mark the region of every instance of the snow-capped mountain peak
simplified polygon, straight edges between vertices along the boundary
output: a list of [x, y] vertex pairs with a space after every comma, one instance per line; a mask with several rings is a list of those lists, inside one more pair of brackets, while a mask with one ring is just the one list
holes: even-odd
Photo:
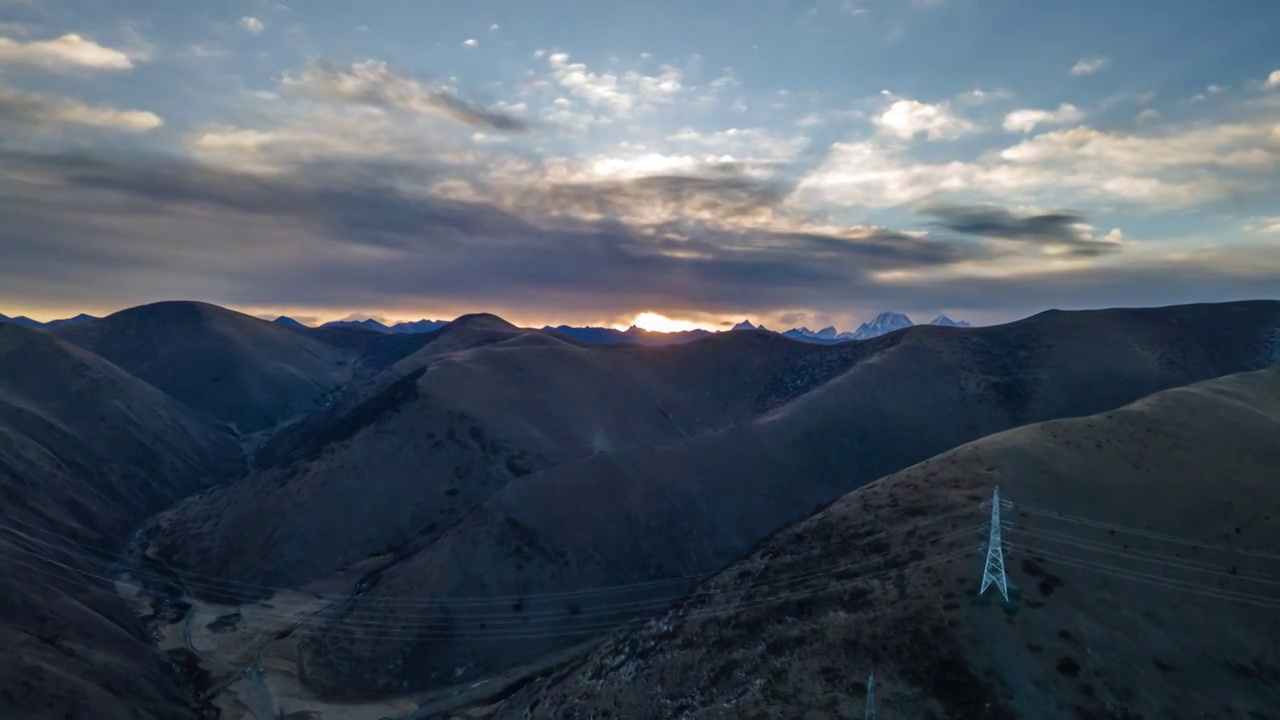
[[944, 314], [941, 314], [929, 322], [930, 325], [939, 326], [965, 328], [970, 327], [970, 323], [966, 321], [959, 321], [953, 320]]
[[863, 323], [853, 334], [853, 339], [866, 339], [886, 334], [893, 331], [913, 326], [913, 322], [904, 314], [893, 312], [881, 312], [876, 318], [869, 323]]

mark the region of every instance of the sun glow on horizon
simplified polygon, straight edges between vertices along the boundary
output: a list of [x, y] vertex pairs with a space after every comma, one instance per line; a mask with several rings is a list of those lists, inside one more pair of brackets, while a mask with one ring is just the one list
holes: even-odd
[[669, 333], [687, 331], [699, 329], [712, 330], [716, 328], [705, 324], [691, 321], [674, 319], [658, 313], [650, 312], [641, 312], [634, 316], [629, 323], [618, 323], [614, 325], [615, 329], [624, 330], [633, 325], [644, 330]]

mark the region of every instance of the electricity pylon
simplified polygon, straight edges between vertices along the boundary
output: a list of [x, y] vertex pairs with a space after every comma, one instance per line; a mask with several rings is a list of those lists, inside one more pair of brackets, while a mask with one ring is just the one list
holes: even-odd
[[979, 596], [985, 593], [986, 589], [993, 584], [999, 589], [1005, 601], [1009, 600], [1001, 540], [1000, 507], [998, 485], [993, 493], [989, 541]]
[[876, 714], [874, 702], [874, 673], [873, 671], [868, 675], [866, 697], [866, 704], [864, 716], [864, 720], [876, 720]]

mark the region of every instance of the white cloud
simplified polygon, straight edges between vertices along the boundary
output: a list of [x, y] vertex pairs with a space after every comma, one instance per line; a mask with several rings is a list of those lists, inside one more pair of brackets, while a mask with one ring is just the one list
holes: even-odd
[[0, 65], [15, 65], [35, 67], [47, 70], [64, 71], [76, 68], [86, 68], [104, 70], [125, 70], [133, 67], [133, 62], [125, 52], [100, 45], [77, 34], [66, 34], [54, 39], [24, 43], [7, 38], [0, 38]]
[[476, 39], [472, 38], [467, 38], [469, 39], [464, 40], [462, 44], [467, 47], [475, 47], [478, 43]]
[[1029, 109], [1020, 109], [1007, 114], [1003, 123], [1003, 128], [1009, 132], [1016, 132], [1029, 133], [1038, 125], [1059, 125], [1077, 122], [1084, 118], [1084, 113], [1075, 106], [1068, 103], [1063, 103], [1055, 110]]
[[1280, 216], [1271, 216], [1267, 217], [1259, 217], [1249, 218], [1244, 224], [1244, 228], [1248, 231], [1261, 234], [1274, 235], [1280, 235]]
[[153, 112], [138, 110], [123, 110], [105, 106], [88, 105], [72, 98], [42, 93], [20, 91], [0, 86], [0, 120], [25, 124], [40, 127], [58, 125], [78, 125], [112, 129], [127, 132], [142, 132], [154, 129], [162, 124], [162, 119]]
[[800, 127], [814, 127], [822, 125], [826, 123], [827, 119], [824, 115], [814, 112], [816, 113], [810, 113], [800, 118], [796, 121], [796, 125]]
[[518, 119], [474, 105], [459, 96], [452, 86], [428, 83], [396, 71], [382, 61], [366, 60], [344, 68], [325, 62], [317, 62], [298, 72], [285, 74], [281, 86], [312, 99], [406, 112], [419, 115], [440, 117], [466, 125], [501, 130], [521, 130], [524, 126]]
[[1114, 228], [1104, 235], [1096, 239], [1097, 241], [1121, 244], [1127, 241], [1128, 237], [1118, 228]]
[[969, 105], [981, 105], [986, 103], [1010, 99], [1013, 95], [1010, 91], [1002, 89], [986, 90], [980, 88], [976, 88], [971, 90], [960, 93], [956, 98], [959, 102]]
[[1236, 123], [1195, 128], [1175, 133], [1149, 136], [1115, 134], [1086, 127], [1041, 134], [1002, 151], [999, 157], [1010, 162], [1024, 164], [1055, 162], [1093, 162], [1118, 170], [1128, 167], [1153, 173], [1191, 167], [1214, 167], [1249, 170], [1262, 170], [1280, 166], [1280, 134], [1269, 124]]
[[475, 154], [475, 146], [447, 143], [444, 135], [432, 126], [398, 121], [396, 117], [373, 107], [341, 105], [284, 104], [272, 110], [269, 126], [249, 127], [221, 124], [207, 125], [188, 137], [187, 142], [192, 154], [203, 162], [244, 172], [275, 174], [318, 160], [363, 160], [373, 158], [394, 158], [398, 161], [434, 167], [475, 164], [481, 162]]
[[211, 150], [228, 150], [242, 152], [248, 151], [253, 152], [278, 139], [278, 135], [271, 132], [227, 126], [220, 126], [195, 134], [191, 140], [194, 147]]
[[1264, 83], [1265, 88], [1272, 89], [1280, 87], [1280, 68], [1271, 72]]
[[1108, 62], [1106, 58], [1100, 57], [1086, 57], [1079, 60], [1071, 69], [1071, 74], [1075, 76], [1082, 76], [1094, 74], [1104, 68]]
[[1135, 120], [1140, 123], [1153, 122], [1161, 118], [1161, 114], [1153, 108], [1147, 108], [1138, 113]]
[[244, 16], [239, 20], [238, 24], [242, 29], [251, 34], [260, 34], [265, 28], [265, 24], [258, 18], [251, 16]]
[[490, 32], [491, 31], [495, 31], [499, 30], [499, 24], [495, 23], [489, 27]]
[[684, 89], [682, 72], [678, 68], [664, 64], [657, 75], [648, 75], [635, 71], [630, 71], [620, 74], [608, 72], [600, 73], [591, 72], [584, 63], [571, 63], [569, 55], [563, 52], [551, 53], [547, 58], [554, 81], [570, 93], [580, 98], [591, 106], [607, 109], [619, 117], [627, 117], [653, 110], [655, 105], [669, 102]]
[[975, 131], [977, 126], [951, 112], [949, 101], [942, 101], [934, 104], [924, 103], [914, 100], [897, 100], [872, 121], [883, 131], [905, 141], [923, 132], [929, 140], [950, 140]]
[[697, 131], [691, 128], [686, 128], [668, 137], [669, 141], [693, 148], [698, 148], [717, 154], [720, 162], [736, 162], [754, 164], [783, 163], [792, 161], [809, 145], [810, 139], [804, 136], [788, 137], [776, 136], [761, 128], [735, 128], [707, 133]]
[[1270, 122], [1224, 124], [1149, 135], [1111, 133], [1085, 127], [1041, 134], [1000, 151], [969, 160], [922, 162], [910, 155], [907, 147], [879, 140], [835, 143], [824, 161], [799, 183], [799, 192], [837, 204], [873, 207], [891, 207], [915, 203], [942, 193], [1032, 201], [1080, 198], [1157, 207], [1188, 207], [1226, 197], [1235, 192], [1266, 188], [1274, 171], [1280, 167], [1280, 129]]

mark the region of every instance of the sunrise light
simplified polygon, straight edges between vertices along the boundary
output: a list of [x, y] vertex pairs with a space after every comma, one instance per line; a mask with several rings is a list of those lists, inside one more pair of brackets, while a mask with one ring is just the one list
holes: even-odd
[[700, 329], [712, 329], [711, 327], [691, 321], [674, 319], [654, 312], [643, 312], [638, 314], [628, 322], [615, 324], [616, 329], [624, 330], [633, 325], [645, 330], [659, 332], [679, 332]]

